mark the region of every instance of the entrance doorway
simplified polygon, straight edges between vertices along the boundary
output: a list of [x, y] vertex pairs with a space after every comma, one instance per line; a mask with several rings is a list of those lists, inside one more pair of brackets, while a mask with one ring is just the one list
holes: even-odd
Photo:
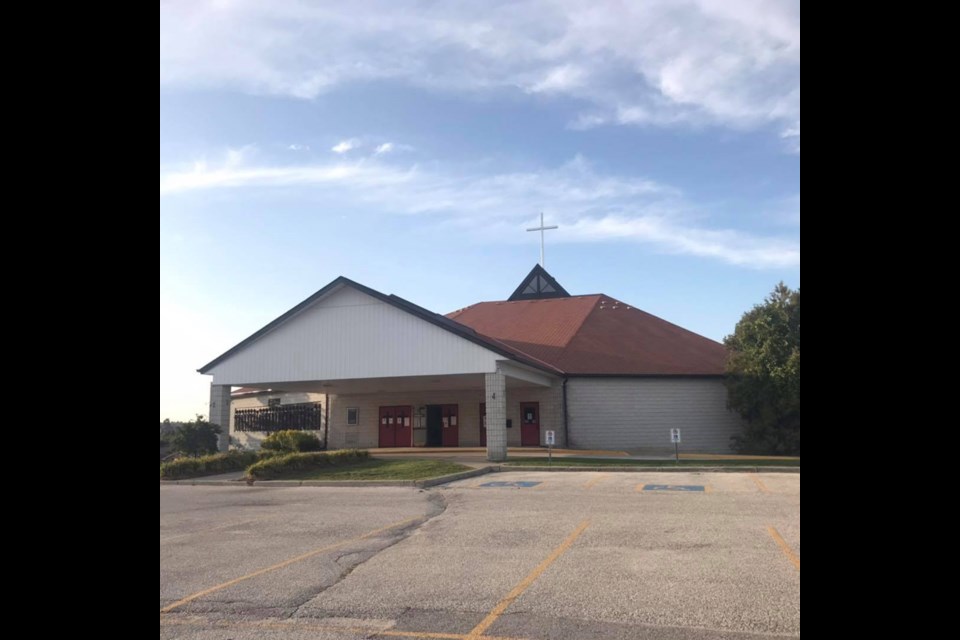
[[480, 447], [487, 447], [486, 411], [486, 403], [481, 403], [479, 408], [480, 420]]
[[427, 423], [427, 438], [426, 447], [459, 447], [459, 416], [458, 405], [428, 405], [426, 413]]
[[442, 419], [443, 413], [443, 407], [440, 405], [428, 405], [426, 414], [427, 420], [427, 438], [426, 447], [438, 447], [442, 446], [442, 435], [443, 423]]
[[413, 445], [412, 436], [412, 406], [387, 406], [379, 408], [379, 448], [409, 447]]
[[520, 404], [521, 414], [521, 446], [540, 446], [539, 402], [527, 402]]

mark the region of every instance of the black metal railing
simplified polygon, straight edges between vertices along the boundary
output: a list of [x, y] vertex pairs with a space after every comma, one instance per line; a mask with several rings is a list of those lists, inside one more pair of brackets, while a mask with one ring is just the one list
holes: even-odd
[[273, 432], [283, 430], [321, 430], [323, 413], [321, 403], [302, 403], [271, 407], [244, 409], [236, 408], [234, 416], [234, 427], [237, 432]]

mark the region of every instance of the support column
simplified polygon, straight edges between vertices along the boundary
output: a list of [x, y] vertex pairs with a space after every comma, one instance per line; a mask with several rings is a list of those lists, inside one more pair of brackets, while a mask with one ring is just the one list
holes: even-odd
[[218, 450], [224, 452], [229, 450], [230, 434], [230, 421], [231, 385], [217, 385], [211, 383], [211, 387], [208, 422], [221, 426], [221, 432], [218, 438]]
[[506, 378], [499, 370], [495, 373], [485, 373], [486, 418], [487, 438], [487, 452], [488, 460], [495, 462], [501, 462], [507, 460], [506, 399]]

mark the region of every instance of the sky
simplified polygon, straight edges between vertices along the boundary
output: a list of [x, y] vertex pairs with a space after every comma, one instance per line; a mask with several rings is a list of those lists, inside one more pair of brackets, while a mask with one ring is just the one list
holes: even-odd
[[604, 293], [718, 341], [732, 332], [740, 316], [782, 281], [796, 288], [800, 282], [800, 3], [787, 0], [715, 0], [408, 2], [354, 0], [350, 3], [299, 1], [160, 1], [160, 417], [177, 420], [207, 413], [210, 379], [195, 370], [341, 275], [444, 314], [479, 301], [506, 299], [539, 259], [539, 213], [559, 229], [546, 234], [546, 268], [571, 294]]

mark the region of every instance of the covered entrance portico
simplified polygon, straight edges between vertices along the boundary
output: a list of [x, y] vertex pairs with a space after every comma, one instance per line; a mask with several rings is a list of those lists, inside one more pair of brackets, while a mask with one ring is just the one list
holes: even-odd
[[[199, 370], [212, 376], [210, 420], [223, 426], [231, 423], [231, 386], [295, 393], [324, 394], [328, 448], [350, 448], [452, 446], [479, 446], [484, 426], [489, 460], [505, 460], [508, 446], [542, 444], [544, 428], [557, 431], [558, 446], [565, 442], [562, 401], [563, 378], [559, 370], [451, 320], [391, 295], [386, 295], [341, 277]], [[220, 449], [228, 448], [229, 438], [223, 437]]]
[[[507, 458], [507, 447], [540, 446], [544, 440], [540, 423], [562, 434], [562, 379], [501, 359], [491, 373], [457, 374], [438, 376], [415, 376], [273, 383], [244, 383], [245, 387], [269, 388], [275, 392], [326, 394], [328, 448], [385, 448], [487, 447], [488, 460], [501, 461]], [[213, 395], [223, 395], [224, 391], [214, 384]], [[220, 419], [226, 421], [230, 415], [229, 410]], [[529, 419], [535, 406], [535, 420]]]

